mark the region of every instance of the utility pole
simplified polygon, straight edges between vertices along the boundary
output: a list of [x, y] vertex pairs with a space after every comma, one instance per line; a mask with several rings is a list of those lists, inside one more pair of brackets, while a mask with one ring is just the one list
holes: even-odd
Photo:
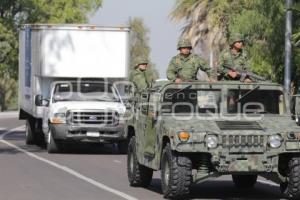
[[290, 95], [291, 76], [291, 63], [292, 47], [291, 43], [292, 29], [292, 8], [293, 0], [286, 0], [286, 10], [287, 8], [286, 15], [286, 22], [285, 41], [285, 57], [284, 84], [284, 88], [285, 92], [290, 99]]

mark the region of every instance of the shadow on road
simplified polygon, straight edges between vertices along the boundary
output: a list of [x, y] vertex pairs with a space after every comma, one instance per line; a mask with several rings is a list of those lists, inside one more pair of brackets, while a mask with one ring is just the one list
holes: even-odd
[[[81, 144], [72, 144], [66, 143], [68, 144], [63, 144], [63, 148], [62, 149], [61, 154], [83, 154], [98, 155], [96, 154], [103, 155], [119, 155], [118, 147], [114, 144], [89, 143]], [[47, 152], [45, 144], [41, 145], [26, 145], [25, 142], [25, 135], [24, 131], [18, 131], [20, 132], [15, 132], [4, 137], [5, 140], [27, 151], [34, 153], [40, 153]], [[12, 154], [23, 153], [11, 147], [5, 145], [1, 145], [0, 148], [0, 154]]]
[[[213, 181], [207, 181], [201, 184], [193, 185], [191, 189], [190, 199], [196, 199], [207, 200], [212, 199], [245, 200], [278, 200], [283, 199], [280, 191], [279, 187], [274, 186], [258, 182], [253, 189], [246, 189], [242, 190], [235, 187], [232, 181], [222, 180], [215, 180]], [[154, 178], [151, 183], [151, 184], [147, 189], [162, 195], [161, 186], [161, 180], [157, 178]]]

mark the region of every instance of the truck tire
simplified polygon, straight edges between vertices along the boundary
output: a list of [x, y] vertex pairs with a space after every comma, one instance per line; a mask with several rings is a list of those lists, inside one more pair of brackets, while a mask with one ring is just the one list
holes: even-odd
[[161, 172], [162, 190], [165, 198], [178, 199], [187, 198], [190, 192], [190, 188], [192, 181], [192, 162], [188, 157], [184, 156], [179, 156], [172, 152], [169, 143], [163, 150], [161, 164]]
[[294, 157], [296, 158], [292, 158], [289, 162], [289, 169], [288, 180], [290, 180], [286, 183], [281, 183], [281, 188], [282, 192], [286, 198], [292, 200], [296, 200], [300, 199], [300, 157]]
[[35, 140], [34, 136], [33, 127], [31, 122], [28, 118], [26, 121], [26, 128], [25, 137], [25, 141], [27, 145], [31, 145], [35, 144]]
[[128, 181], [129, 179], [130, 186], [143, 187], [148, 187], [150, 184], [151, 183], [153, 174], [153, 170], [149, 168], [138, 163], [138, 161], [136, 151], [136, 143], [135, 136], [131, 137], [128, 148], [127, 163], [127, 167]]
[[127, 140], [123, 140], [118, 142], [118, 149], [120, 154], [126, 154], [128, 149], [128, 140], [126, 139]]
[[58, 153], [60, 152], [60, 148], [59, 144], [53, 137], [51, 130], [49, 130], [49, 132], [47, 136], [47, 149], [48, 153]]
[[255, 185], [257, 181], [257, 177], [259, 176], [255, 175], [232, 175], [232, 179], [236, 187], [241, 189], [245, 189], [254, 187], [254, 185]]

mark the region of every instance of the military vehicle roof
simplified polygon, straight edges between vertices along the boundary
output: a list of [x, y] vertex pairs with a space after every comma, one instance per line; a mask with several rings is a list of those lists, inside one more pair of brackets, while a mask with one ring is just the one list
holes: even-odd
[[[280, 87], [283, 85], [277, 84], [279, 83], [269, 82], [263, 82], [245, 83], [237, 81], [219, 81], [215, 82], [199, 81], [189, 81], [191, 82], [186, 82], [180, 83], [185, 85], [190, 84], [197, 84], [210, 85], [256, 85], [269, 86]], [[176, 84], [172, 82], [164, 79], [162, 80], [157, 80], [152, 87], [152, 88], [159, 89], [164, 88], [162, 87], [173, 84]]]

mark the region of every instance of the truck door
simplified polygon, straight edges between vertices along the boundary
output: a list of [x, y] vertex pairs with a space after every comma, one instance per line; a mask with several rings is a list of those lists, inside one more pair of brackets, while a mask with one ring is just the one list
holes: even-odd
[[156, 99], [157, 95], [156, 93], [150, 93], [148, 109], [147, 116], [145, 133], [144, 137], [145, 141], [145, 146], [144, 153], [145, 155], [154, 156], [155, 154], [155, 149], [157, 136], [156, 131], [157, 133], [157, 97]]

